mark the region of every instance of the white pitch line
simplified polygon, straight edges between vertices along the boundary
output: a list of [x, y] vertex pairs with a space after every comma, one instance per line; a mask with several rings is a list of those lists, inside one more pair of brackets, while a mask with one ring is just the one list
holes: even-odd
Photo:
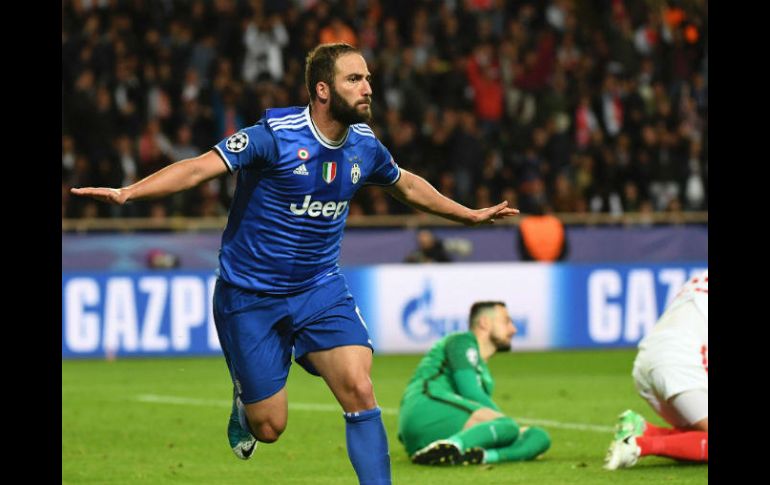
[[[213, 400], [190, 398], [186, 398], [175, 396], [164, 396], [151, 394], [137, 395], [136, 400], [142, 402], [169, 404], [200, 406], [229, 407], [233, 404], [231, 400]], [[289, 409], [305, 411], [338, 412], [342, 414], [341, 408], [337, 405], [327, 404], [299, 403], [289, 402]], [[392, 415], [397, 415], [397, 409], [381, 407], [383, 414]]]
[[[220, 407], [230, 407], [233, 401], [227, 400], [217, 400], [190, 398], [175, 396], [166, 396], [150, 394], [136, 395], [134, 399], [141, 402], [152, 403]], [[515, 417], [516, 421], [526, 425], [536, 425], [556, 428], [598, 432], [605, 433], [611, 432], [615, 429], [611, 426], [576, 423], [568, 423], [557, 421], [540, 419]], [[326, 404], [302, 403], [290, 402], [288, 406], [290, 410], [309, 411], [332, 412], [342, 413], [341, 409], [338, 405]], [[388, 415], [397, 415], [398, 411], [394, 408], [381, 407], [382, 413]]]
[[613, 426], [574, 423], [566, 423], [557, 421], [549, 420], [526, 418], [514, 417], [516, 421], [526, 425], [535, 425], [565, 429], [570, 429], [586, 431], [594, 431], [603, 433], [615, 431]]
[[138, 401], [143, 402], [170, 404], [188, 405], [199, 406], [213, 406], [218, 407], [231, 405], [233, 401], [221, 400], [211, 400], [191, 398], [186, 398], [174, 396], [163, 396], [151, 394], [145, 394], [143, 395], [138, 395], [134, 398]]

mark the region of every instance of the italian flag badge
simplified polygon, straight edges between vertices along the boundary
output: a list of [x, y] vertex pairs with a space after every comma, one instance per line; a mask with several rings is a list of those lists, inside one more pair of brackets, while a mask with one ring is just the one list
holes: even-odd
[[323, 165], [322, 175], [324, 180], [327, 184], [332, 182], [335, 178], [337, 173], [337, 164], [333, 160], [329, 162], [324, 162]]

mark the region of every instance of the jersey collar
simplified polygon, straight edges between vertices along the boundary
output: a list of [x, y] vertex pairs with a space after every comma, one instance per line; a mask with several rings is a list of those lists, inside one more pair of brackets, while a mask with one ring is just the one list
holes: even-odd
[[331, 140], [324, 136], [316, 127], [310, 115], [310, 107], [308, 105], [303, 112], [308, 122], [311, 131], [318, 142], [325, 147], [331, 149], [339, 149], [346, 143], [349, 134], [350, 127], [348, 127], [342, 139], [338, 141]]

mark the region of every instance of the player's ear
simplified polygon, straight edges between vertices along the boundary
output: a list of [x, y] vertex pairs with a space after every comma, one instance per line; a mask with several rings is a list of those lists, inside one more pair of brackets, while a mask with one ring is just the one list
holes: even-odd
[[328, 84], [320, 80], [315, 86], [316, 91], [316, 95], [320, 102], [323, 103], [327, 102], [330, 98], [330, 89]]

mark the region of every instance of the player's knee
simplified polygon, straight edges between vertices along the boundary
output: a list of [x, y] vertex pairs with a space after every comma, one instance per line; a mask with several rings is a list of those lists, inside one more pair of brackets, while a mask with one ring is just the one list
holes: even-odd
[[691, 426], [691, 428], [698, 431], [702, 431], [708, 433], [708, 418], [705, 418], [695, 423]]
[[521, 434], [521, 429], [517, 422], [513, 419], [509, 417], [503, 415], [498, 417], [494, 421], [498, 427], [502, 427], [502, 430], [513, 436], [517, 437]]
[[531, 457], [528, 459], [533, 459], [540, 455], [549, 449], [551, 445], [551, 438], [547, 431], [541, 428], [535, 427], [531, 427], [529, 428], [522, 428], [520, 437], [526, 435], [527, 442], [531, 443], [533, 452]]
[[363, 379], [351, 380], [346, 388], [349, 400], [351, 404], [358, 408], [362, 408], [360, 410], [373, 408], [375, 405], [373, 386], [369, 378], [361, 378]]
[[464, 427], [466, 429], [475, 425], [485, 422], [504, 417], [504, 415], [490, 408], [482, 408], [473, 412], [468, 419]]
[[282, 419], [277, 416], [270, 416], [266, 418], [263, 416], [252, 416], [248, 418], [250, 430], [260, 442], [271, 443], [276, 442], [285, 429], [287, 424], [286, 419]]
[[475, 411], [473, 415], [478, 422], [483, 422], [505, 417], [503, 414], [490, 408], [482, 408]]
[[272, 423], [268, 421], [253, 425], [255, 424], [250, 423], [253, 432], [258, 441], [266, 443], [272, 443], [278, 440], [285, 429], [285, 423], [281, 424]]

